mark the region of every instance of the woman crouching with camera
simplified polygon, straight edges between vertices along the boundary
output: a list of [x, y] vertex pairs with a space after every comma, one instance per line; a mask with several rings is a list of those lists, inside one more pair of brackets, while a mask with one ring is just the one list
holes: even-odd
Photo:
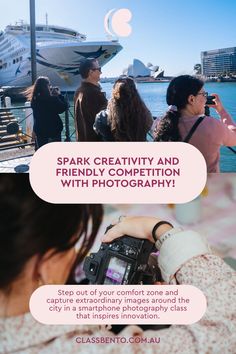
[[178, 354], [211, 353], [234, 353], [236, 342], [236, 308], [235, 293], [236, 281], [235, 272], [218, 257], [213, 254], [197, 232], [174, 229], [168, 222], [152, 217], [125, 217], [110, 229], [103, 238], [103, 242], [109, 242], [126, 234], [138, 238], [145, 238], [156, 244], [160, 253], [158, 260], [163, 279], [170, 284], [187, 284], [195, 286], [202, 290], [207, 299], [207, 311], [200, 321], [191, 325], [174, 325], [167, 329], [142, 331], [141, 327], [129, 326], [119, 333], [119, 337], [159, 337], [161, 342], [143, 344], [139, 341], [125, 344], [85, 344], [78, 344], [76, 338], [105, 337], [114, 337], [114, 334], [103, 326], [93, 325], [44, 325], [35, 321], [29, 311], [29, 300], [31, 295], [39, 286], [49, 284], [65, 284], [76, 263], [81, 262], [92, 246], [102, 219], [102, 209], [101, 205], [50, 204], [37, 197], [31, 189], [27, 175], [1, 174], [0, 179], [0, 288], [0, 354], [13, 353], [30, 354], [34, 353], [43, 354], [81, 353], [92, 354], [136, 353], [165, 354], [174, 353]]
[[[218, 95], [214, 93], [211, 102], [207, 103], [208, 94], [204, 89], [204, 83], [197, 78], [187, 75], [183, 75], [173, 79], [170, 83], [167, 92], [166, 99], [169, 109], [165, 116], [158, 122], [155, 131], [155, 141], [175, 141], [188, 142], [196, 147], [203, 155], [206, 161], [208, 173], [219, 172], [220, 146], [236, 146], [236, 125], [229, 114], [225, 110]], [[206, 103], [208, 107], [215, 108], [220, 117], [220, 120], [205, 115], [205, 109]]]
[[36, 136], [36, 149], [50, 142], [57, 142], [61, 141], [61, 133], [63, 129], [63, 124], [59, 114], [65, 112], [69, 105], [65, 101], [63, 96], [62, 96], [58, 87], [51, 87], [49, 79], [46, 77], [38, 77], [34, 85], [26, 91], [26, 96], [30, 101], [33, 112], [34, 118], [34, 127], [33, 129]]

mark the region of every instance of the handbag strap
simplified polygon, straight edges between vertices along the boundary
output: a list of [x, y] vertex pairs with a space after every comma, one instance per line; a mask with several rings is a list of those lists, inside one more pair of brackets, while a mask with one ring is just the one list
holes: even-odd
[[200, 123], [204, 120], [205, 116], [201, 116], [203, 117], [199, 117], [197, 121], [194, 124], [187, 135], [183, 141], [184, 142], [188, 143], [194, 133], [199, 125], [200, 125]]

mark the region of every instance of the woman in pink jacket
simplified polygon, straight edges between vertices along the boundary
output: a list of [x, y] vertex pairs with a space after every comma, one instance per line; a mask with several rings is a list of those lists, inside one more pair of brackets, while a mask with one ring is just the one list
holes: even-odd
[[205, 107], [207, 100], [207, 93], [204, 89], [204, 83], [196, 77], [187, 75], [183, 75], [173, 79], [168, 86], [166, 99], [169, 109], [164, 117], [158, 122], [155, 137], [155, 141], [175, 141], [188, 142], [196, 147], [203, 155], [206, 161], [208, 172], [219, 172], [220, 146], [236, 146], [236, 124], [224, 108], [218, 95], [213, 93], [214, 98], [213, 103], [209, 107], [215, 108], [220, 117], [220, 121], [210, 116], [205, 116]]

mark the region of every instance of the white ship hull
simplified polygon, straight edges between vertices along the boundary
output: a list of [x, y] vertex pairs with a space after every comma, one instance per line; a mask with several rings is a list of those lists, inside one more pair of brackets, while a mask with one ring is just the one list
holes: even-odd
[[[97, 58], [101, 67], [113, 58], [122, 48], [118, 41], [91, 42], [78, 40], [75, 38], [70, 39], [67, 35], [67, 39], [58, 38], [58, 34], [54, 35], [50, 34], [52, 38], [47, 33], [47, 38], [41, 40], [38, 31], [36, 36], [37, 46], [36, 58], [37, 64], [37, 76], [48, 76], [53, 86], [59, 86], [62, 91], [75, 91], [79, 84], [81, 79], [79, 72], [80, 61], [85, 58]], [[29, 33], [19, 35], [15, 34], [6, 34], [2, 41], [5, 46], [7, 42], [13, 46], [17, 38], [18, 44], [16, 47], [15, 54], [1, 54], [1, 41], [0, 44], [0, 58], [4, 57], [0, 62], [0, 86], [6, 86], [27, 87], [31, 85], [31, 67]]]

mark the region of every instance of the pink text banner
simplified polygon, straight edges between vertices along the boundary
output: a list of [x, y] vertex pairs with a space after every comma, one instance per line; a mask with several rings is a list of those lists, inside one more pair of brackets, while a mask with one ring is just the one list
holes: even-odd
[[202, 191], [206, 182], [206, 163], [201, 153], [192, 145], [184, 143], [123, 143], [90, 143], [85, 142], [81, 143], [51, 143], [44, 146], [37, 151], [32, 159], [30, 167], [30, 179], [31, 185], [37, 195], [46, 201], [54, 203], [163, 203], [186, 203], [197, 197]]

